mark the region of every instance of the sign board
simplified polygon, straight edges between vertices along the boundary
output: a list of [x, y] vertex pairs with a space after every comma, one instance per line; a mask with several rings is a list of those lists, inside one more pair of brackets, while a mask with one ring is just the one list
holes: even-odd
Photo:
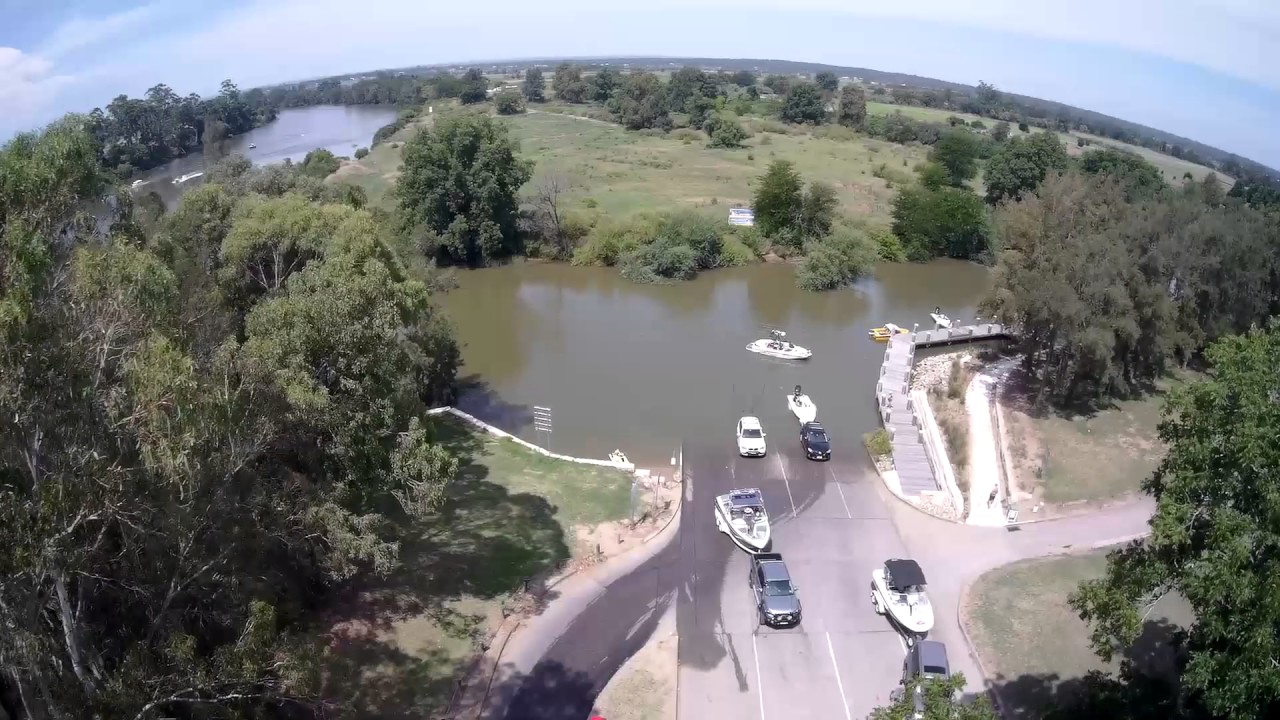
[[749, 208], [731, 208], [729, 212], [729, 216], [728, 220], [730, 225], [745, 226], [754, 226], [754, 212]]

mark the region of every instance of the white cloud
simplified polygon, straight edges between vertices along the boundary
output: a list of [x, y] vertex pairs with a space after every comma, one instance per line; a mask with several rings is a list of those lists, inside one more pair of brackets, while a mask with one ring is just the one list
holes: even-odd
[[0, 47], [0, 107], [5, 109], [6, 122], [13, 123], [19, 127], [23, 126], [25, 120], [38, 116], [39, 112], [55, 97], [60, 87], [64, 86], [73, 79], [67, 76], [53, 74], [53, 64], [42, 57], [26, 54], [16, 48]]
[[37, 53], [44, 57], [56, 58], [78, 50], [87, 48], [118, 37], [137, 28], [153, 18], [160, 5], [153, 4], [133, 8], [101, 18], [74, 17], [65, 22], [44, 41]]

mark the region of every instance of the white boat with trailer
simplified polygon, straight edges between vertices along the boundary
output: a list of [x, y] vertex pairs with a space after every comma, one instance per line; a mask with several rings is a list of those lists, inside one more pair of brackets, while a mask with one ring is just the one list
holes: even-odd
[[747, 345], [746, 349], [755, 353], [786, 360], [798, 360], [807, 359], [812, 356], [812, 352], [808, 349], [785, 340], [786, 334], [783, 330], [771, 328], [769, 338], [759, 339]]
[[816, 406], [807, 395], [803, 394], [800, 385], [796, 385], [792, 394], [787, 395], [787, 402], [788, 408], [797, 419], [801, 425], [807, 424], [815, 421], [817, 416], [817, 410]]
[[934, 625], [934, 613], [925, 590], [926, 582], [922, 569], [916, 561], [908, 559], [888, 559], [883, 566], [872, 571], [871, 600], [877, 614], [886, 615], [903, 634], [909, 646], [925, 638]]
[[757, 553], [766, 551], [771, 541], [770, 526], [761, 491], [757, 488], [741, 488], [716, 497], [715, 508], [715, 519], [718, 530], [728, 535], [740, 547], [748, 552]]
[[930, 315], [937, 328], [948, 329], [952, 326], [953, 321], [946, 315], [942, 313], [940, 307], [935, 307], [935, 310]]

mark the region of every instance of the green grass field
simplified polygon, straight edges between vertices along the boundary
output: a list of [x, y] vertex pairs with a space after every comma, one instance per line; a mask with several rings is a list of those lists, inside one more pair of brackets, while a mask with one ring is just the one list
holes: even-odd
[[[1051, 695], [1070, 691], [1071, 683], [1092, 670], [1115, 670], [1121, 657], [1109, 665], [1101, 661], [1089, 647], [1087, 626], [1067, 604], [1067, 597], [1084, 581], [1100, 577], [1105, 570], [1105, 552], [1065, 556], [1013, 564], [984, 574], [972, 587], [961, 615], [984, 667], [996, 687], [1010, 717], [1039, 718]], [[1185, 625], [1194, 617], [1184, 599], [1171, 595], [1159, 600], [1135, 646], [1126, 652], [1143, 660], [1143, 670], [1166, 671], [1167, 653], [1162, 653], [1161, 643], [1169, 637], [1170, 625]]]
[[[906, 175], [927, 155], [924, 148], [899, 145], [859, 136], [849, 140], [824, 139], [805, 132], [785, 133], [757, 132], [743, 149], [708, 149], [705, 136], [690, 131], [658, 137], [626, 131], [619, 126], [554, 112], [537, 112], [505, 118], [524, 155], [537, 163], [531, 186], [552, 172], [571, 180], [572, 187], [567, 196], [571, 207], [594, 205], [602, 212], [615, 217], [641, 211], [700, 208], [710, 213], [725, 214], [730, 206], [749, 204], [758, 178], [773, 159], [791, 160], [806, 181], [820, 180], [832, 184], [840, 199], [845, 213], [886, 224], [896, 191], [874, 173], [880, 167]], [[746, 118], [743, 124], [781, 128], [780, 124]]]
[[367, 156], [359, 160], [344, 160], [338, 170], [326, 179], [330, 182], [346, 182], [361, 187], [365, 192], [371, 205], [391, 209], [395, 204], [391, 191], [399, 174], [402, 158], [403, 144], [423, 129], [431, 126], [435, 116], [424, 114], [393, 135], [389, 140], [371, 148]]
[[570, 558], [578, 528], [627, 517], [629, 512], [631, 479], [625, 472], [550, 459], [510, 441], [483, 434], [447, 415], [432, 419], [439, 441], [461, 458], [460, 476], [450, 485], [436, 518], [413, 525], [401, 536], [400, 567], [391, 577], [371, 585], [336, 612], [326, 666], [331, 692], [354, 705], [362, 717], [407, 718], [433, 717], [447, 705], [458, 675], [503, 620], [503, 607], [526, 580], [555, 568]]

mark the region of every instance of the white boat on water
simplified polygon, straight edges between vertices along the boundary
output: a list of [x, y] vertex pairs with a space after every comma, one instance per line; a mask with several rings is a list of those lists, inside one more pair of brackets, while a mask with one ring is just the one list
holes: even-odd
[[917, 561], [906, 559], [891, 559], [885, 561], [884, 567], [872, 570], [871, 599], [876, 612], [887, 616], [904, 633], [909, 645], [917, 640], [925, 638], [934, 625], [934, 612], [925, 591], [926, 579]]
[[940, 307], [936, 307], [934, 312], [930, 314], [932, 320], [933, 320], [937, 328], [950, 328], [953, 321], [946, 315], [941, 312]]
[[734, 489], [726, 494], [715, 497], [715, 518], [718, 530], [727, 534], [739, 546], [749, 552], [755, 553], [764, 551], [769, 545], [771, 538], [770, 526], [761, 491], [756, 488]]
[[769, 338], [758, 339], [745, 347], [749, 351], [776, 358], [791, 360], [807, 359], [812, 356], [812, 352], [808, 349], [785, 340], [786, 333], [780, 330], [771, 329]]
[[184, 174], [173, 180], [173, 184], [181, 184], [197, 177], [202, 176], [205, 172], [201, 171], [199, 172], [195, 172]]
[[801, 387], [797, 385], [793, 393], [787, 396], [787, 402], [788, 408], [802, 425], [816, 420], [817, 412], [816, 406], [809, 397], [801, 392]]
[[145, 184], [146, 180], [138, 179], [131, 184], [131, 188], [136, 188], [140, 187]]

